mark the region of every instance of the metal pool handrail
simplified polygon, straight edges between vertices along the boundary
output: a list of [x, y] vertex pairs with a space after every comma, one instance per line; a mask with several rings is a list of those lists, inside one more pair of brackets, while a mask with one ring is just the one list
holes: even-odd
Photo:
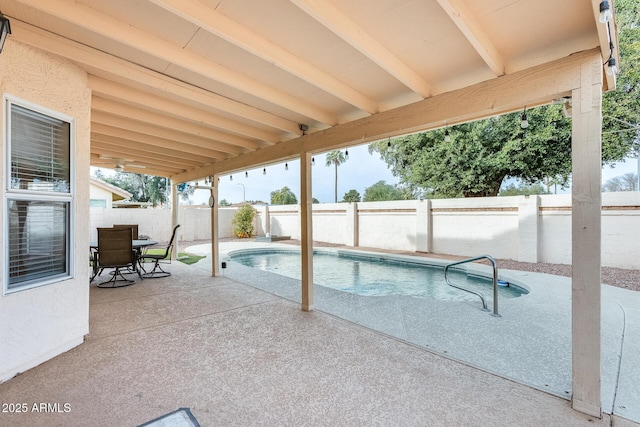
[[471, 258], [448, 264], [445, 266], [444, 271], [445, 280], [448, 285], [461, 290], [477, 295], [481, 299], [483, 306], [483, 310], [489, 311], [485, 297], [482, 293], [459, 286], [454, 284], [449, 280], [448, 273], [449, 268], [458, 265], [483, 259], [487, 259], [491, 262], [493, 269], [493, 316], [500, 317], [498, 313], [498, 271], [497, 264], [494, 258], [488, 255], [482, 255], [477, 257]]

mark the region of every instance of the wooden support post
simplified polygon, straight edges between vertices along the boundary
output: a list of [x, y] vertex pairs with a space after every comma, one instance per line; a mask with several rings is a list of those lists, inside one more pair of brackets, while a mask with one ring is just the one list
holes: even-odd
[[[173, 185], [172, 181], [170, 186], [172, 193], [171, 192], [172, 210], [172, 225], [171, 229], [172, 231], [179, 222], [178, 214], [179, 208], [179, 201], [178, 190], [177, 185]], [[177, 259], [178, 250], [178, 246], [179, 236], [180, 232], [178, 231], [175, 237], [173, 247], [171, 251], [171, 259], [173, 260]]]
[[601, 418], [601, 369], [600, 365], [601, 351], [601, 184], [602, 70], [601, 61], [597, 60], [581, 66], [581, 86], [572, 92], [573, 107], [572, 152], [572, 357], [572, 382], [573, 388], [572, 407], [576, 410]]
[[219, 212], [218, 208], [219, 204], [218, 197], [218, 176], [215, 174], [212, 178], [212, 186], [210, 190], [210, 200], [209, 204], [211, 209], [211, 224], [212, 266], [212, 276], [220, 276], [219, 241]]
[[313, 311], [313, 238], [312, 207], [312, 185], [311, 162], [312, 154], [303, 152], [300, 157], [300, 214], [301, 236], [301, 252], [302, 278], [301, 282], [302, 288], [302, 311]]

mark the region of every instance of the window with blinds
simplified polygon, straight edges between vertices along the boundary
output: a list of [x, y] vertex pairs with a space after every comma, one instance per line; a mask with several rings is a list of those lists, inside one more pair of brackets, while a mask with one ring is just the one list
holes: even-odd
[[71, 181], [73, 121], [34, 106], [27, 107], [16, 100], [7, 98], [5, 102], [8, 130], [6, 163], [10, 178], [5, 185], [5, 238], [7, 242], [6, 262], [5, 293], [53, 283], [71, 277], [71, 218], [73, 197]]

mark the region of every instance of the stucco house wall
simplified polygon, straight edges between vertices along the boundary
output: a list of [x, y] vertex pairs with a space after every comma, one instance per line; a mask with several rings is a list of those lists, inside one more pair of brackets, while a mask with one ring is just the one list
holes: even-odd
[[[0, 92], [75, 118], [76, 127], [74, 183], [75, 189], [73, 229], [75, 256], [71, 263], [75, 273], [72, 279], [0, 296], [0, 383], [16, 375], [80, 344], [89, 330], [89, 266], [88, 262], [89, 228], [89, 182], [88, 178], [90, 147], [90, 112], [91, 94], [87, 84], [87, 76], [85, 72], [69, 61], [17, 42], [9, 37], [0, 56]], [[0, 241], [0, 282], [5, 269], [5, 236], [1, 235]], [[6, 176], [4, 154], [0, 154], [0, 180]], [[6, 143], [4, 126], [0, 120], [3, 148]], [[2, 199], [1, 219], [4, 224], [4, 199]], [[2, 116], [6, 113], [2, 105]]]

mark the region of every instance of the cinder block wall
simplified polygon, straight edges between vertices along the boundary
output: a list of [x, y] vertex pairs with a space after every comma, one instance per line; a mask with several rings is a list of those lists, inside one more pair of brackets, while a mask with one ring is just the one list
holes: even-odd
[[[571, 264], [571, 195], [545, 195], [463, 199], [446, 199], [357, 203], [313, 204], [313, 240], [337, 244], [395, 250], [415, 251], [464, 256], [491, 255], [495, 257], [530, 262]], [[603, 193], [602, 226], [602, 266], [629, 268], [640, 268], [640, 198], [640, 192]], [[92, 240], [95, 240], [95, 227], [134, 221], [140, 225], [140, 233], [154, 237], [170, 235], [171, 211], [148, 209], [106, 209], [92, 208]], [[256, 229], [257, 235], [289, 236], [293, 239], [300, 239], [299, 205], [276, 206], [257, 206]], [[210, 240], [210, 209], [181, 207], [179, 215], [181, 227], [180, 240]], [[233, 237], [232, 219], [236, 208], [220, 208], [220, 237]]]

